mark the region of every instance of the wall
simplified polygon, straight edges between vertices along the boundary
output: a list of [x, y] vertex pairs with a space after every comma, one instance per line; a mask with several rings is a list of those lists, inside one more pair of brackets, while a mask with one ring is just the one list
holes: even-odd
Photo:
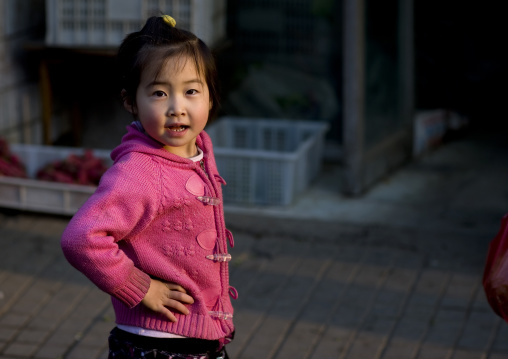
[[44, 30], [44, 0], [0, 0], [0, 136], [11, 142], [24, 143], [41, 143], [41, 110], [37, 68], [36, 64], [31, 62], [30, 57], [25, 49], [26, 44], [30, 41], [35, 41], [42, 38]]

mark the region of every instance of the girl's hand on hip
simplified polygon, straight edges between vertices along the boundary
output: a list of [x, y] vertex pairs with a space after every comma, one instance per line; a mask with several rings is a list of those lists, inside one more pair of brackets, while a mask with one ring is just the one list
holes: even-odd
[[141, 303], [153, 311], [164, 315], [172, 322], [176, 322], [177, 320], [175, 316], [170, 309], [175, 310], [185, 315], [189, 314], [189, 311], [184, 304], [190, 304], [194, 303], [193, 297], [189, 296], [184, 288], [174, 283], [166, 283], [155, 279], [151, 279], [150, 287], [144, 298], [142, 299]]

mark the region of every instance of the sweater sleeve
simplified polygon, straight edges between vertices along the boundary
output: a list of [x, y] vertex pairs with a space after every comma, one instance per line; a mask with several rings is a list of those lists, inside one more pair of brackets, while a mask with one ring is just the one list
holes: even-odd
[[62, 236], [61, 242], [62, 250], [69, 263], [84, 274], [96, 285], [102, 290], [120, 300], [129, 307], [134, 307], [142, 300], [150, 286], [150, 277], [135, 266], [133, 262], [121, 248], [121, 243], [139, 232], [148, 225], [158, 210], [158, 200], [160, 191], [156, 178], [156, 171], [153, 161], [144, 158], [140, 167], [129, 165], [124, 163], [116, 164], [104, 174], [96, 191], [78, 211], [69, 223]]

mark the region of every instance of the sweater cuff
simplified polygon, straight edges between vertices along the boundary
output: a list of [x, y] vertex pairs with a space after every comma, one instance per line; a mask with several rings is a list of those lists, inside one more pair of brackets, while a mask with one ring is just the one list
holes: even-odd
[[136, 268], [134, 268], [129, 277], [127, 282], [125, 286], [117, 290], [113, 295], [122, 302], [130, 308], [134, 307], [141, 302], [148, 290], [150, 286], [151, 281], [150, 276]]

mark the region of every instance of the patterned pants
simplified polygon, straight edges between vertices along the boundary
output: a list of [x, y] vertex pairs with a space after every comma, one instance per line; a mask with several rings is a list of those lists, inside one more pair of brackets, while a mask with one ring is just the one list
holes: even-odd
[[150, 359], [154, 358], [161, 359], [229, 359], [224, 346], [219, 349], [219, 342], [199, 339], [166, 339], [145, 337], [125, 332], [115, 327], [111, 332], [109, 338], [109, 354], [108, 359], [138, 359], [143, 358]]

